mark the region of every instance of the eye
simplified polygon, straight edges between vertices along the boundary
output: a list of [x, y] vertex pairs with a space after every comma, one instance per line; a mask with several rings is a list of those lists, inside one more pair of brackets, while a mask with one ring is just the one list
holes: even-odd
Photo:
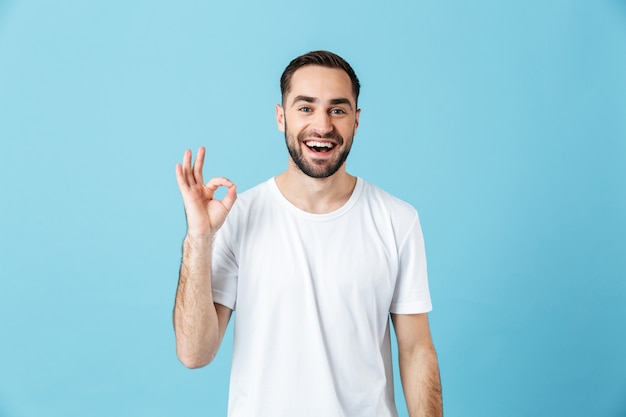
[[312, 111], [312, 109], [310, 107], [304, 106], [297, 109], [301, 112], [308, 113]]
[[338, 115], [346, 114], [346, 113], [343, 109], [339, 108], [335, 108], [330, 111], [331, 114]]

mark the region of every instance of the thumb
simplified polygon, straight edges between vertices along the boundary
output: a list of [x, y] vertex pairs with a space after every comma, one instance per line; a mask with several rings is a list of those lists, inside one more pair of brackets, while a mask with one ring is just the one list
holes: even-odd
[[226, 209], [230, 211], [236, 200], [237, 199], [236, 186], [237, 185], [233, 184], [228, 187], [228, 188], [227, 192], [225, 196], [222, 200], [222, 203]]

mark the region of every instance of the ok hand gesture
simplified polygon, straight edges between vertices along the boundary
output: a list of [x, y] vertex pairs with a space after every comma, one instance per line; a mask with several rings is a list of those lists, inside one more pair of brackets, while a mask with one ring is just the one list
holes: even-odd
[[[191, 150], [186, 150], [183, 159], [183, 164], [176, 164], [176, 172], [177, 182], [183, 199], [187, 221], [187, 234], [192, 237], [202, 238], [211, 236], [222, 226], [228, 213], [236, 200], [236, 186], [230, 180], [220, 177], [212, 178], [204, 185], [202, 172], [205, 153], [205, 148], [200, 146], [193, 167], [191, 163], [192, 155]], [[213, 198], [215, 192], [221, 185], [228, 188], [226, 195], [221, 201]]]

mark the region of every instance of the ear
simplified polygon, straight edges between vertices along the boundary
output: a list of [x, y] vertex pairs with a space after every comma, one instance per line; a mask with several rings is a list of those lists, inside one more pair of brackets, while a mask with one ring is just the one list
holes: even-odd
[[354, 133], [355, 135], [358, 129], [359, 123], [359, 119], [361, 111], [361, 109], [357, 109], [356, 113], [355, 114], [355, 120]]
[[279, 131], [283, 132], [284, 134], [285, 130], [285, 119], [284, 110], [280, 104], [276, 104], [275, 113], [276, 111], [276, 120]]

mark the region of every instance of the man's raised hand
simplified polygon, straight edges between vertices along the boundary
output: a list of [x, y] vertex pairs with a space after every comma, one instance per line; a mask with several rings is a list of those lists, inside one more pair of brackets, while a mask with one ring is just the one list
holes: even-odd
[[[176, 164], [176, 178], [183, 199], [187, 221], [187, 234], [191, 237], [201, 238], [210, 236], [220, 228], [237, 197], [235, 184], [225, 178], [219, 177], [210, 179], [205, 185], [202, 174], [205, 152], [205, 148], [200, 146], [193, 167], [191, 162], [192, 154], [190, 150], [186, 150], [183, 159], [183, 164]], [[221, 186], [227, 187], [227, 193], [222, 200], [213, 199], [215, 191]]]

